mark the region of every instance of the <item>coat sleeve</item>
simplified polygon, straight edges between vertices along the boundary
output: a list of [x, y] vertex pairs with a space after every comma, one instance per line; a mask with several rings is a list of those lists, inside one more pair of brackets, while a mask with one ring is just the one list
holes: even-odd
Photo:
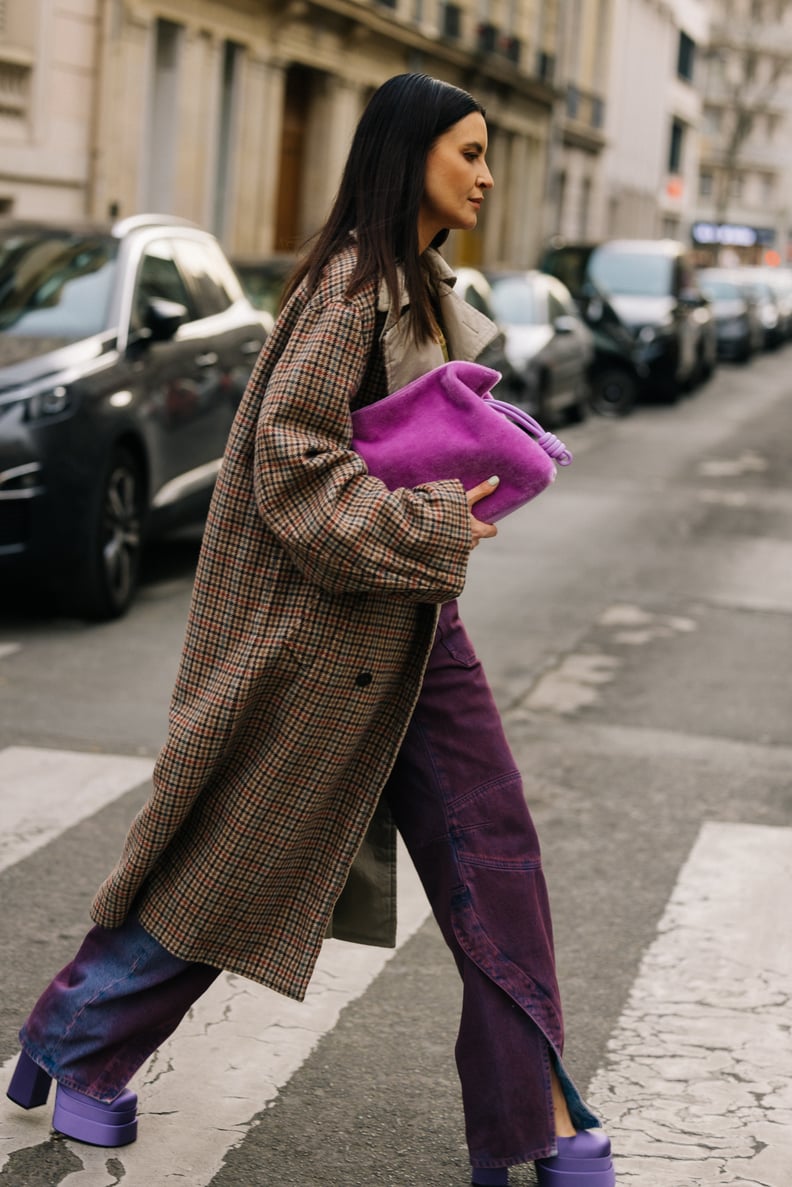
[[443, 602], [459, 595], [463, 587], [472, 542], [464, 487], [456, 479], [390, 492], [380, 480], [369, 475], [361, 457], [350, 448], [352, 430], [350, 403], [362, 381], [369, 351], [359, 312], [351, 303], [339, 301], [305, 309], [266, 385], [256, 432], [254, 479], [255, 498], [263, 520], [307, 579], [334, 593], [382, 593], [416, 602]]

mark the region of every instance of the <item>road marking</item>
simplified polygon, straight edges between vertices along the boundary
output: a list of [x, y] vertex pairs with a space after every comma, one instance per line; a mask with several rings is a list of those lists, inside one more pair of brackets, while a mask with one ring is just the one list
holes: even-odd
[[21, 747], [9, 747], [0, 751], [0, 871], [23, 859], [52, 840], [59, 834], [150, 778], [153, 766], [152, 759]]
[[602, 1114], [617, 1153], [617, 1182], [645, 1187], [789, 1187], [792, 1162], [792, 934], [789, 927], [789, 888], [792, 881], [792, 829], [742, 824], [709, 823], [704, 826], [679, 879], [611, 1042], [608, 1063], [597, 1075], [588, 1096]]
[[[260, 1112], [267, 1108], [325, 1034], [334, 1027], [343, 1008], [363, 993], [396, 951], [330, 941], [325, 944], [304, 1004], [294, 1002], [241, 977], [224, 974], [199, 1001], [171, 1039], [159, 1050], [131, 1084], [139, 1094], [140, 1140], [131, 1146], [106, 1151], [72, 1142], [66, 1143], [83, 1167], [61, 1179], [61, 1187], [111, 1187], [122, 1181], [124, 1187], [204, 1186], [221, 1169], [227, 1151], [240, 1143]], [[0, 1168], [14, 1152], [49, 1140], [50, 1107], [24, 1112], [4, 1099], [0, 1106]], [[424, 922], [429, 912], [423, 889], [400, 842], [397, 949]], [[15, 1060], [9, 1060], [2, 1071], [6, 1084]]]

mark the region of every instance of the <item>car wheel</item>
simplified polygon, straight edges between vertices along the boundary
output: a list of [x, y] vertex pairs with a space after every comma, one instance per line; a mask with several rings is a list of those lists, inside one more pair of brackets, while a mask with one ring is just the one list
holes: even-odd
[[83, 562], [80, 566], [81, 577], [76, 591], [77, 609], [87, 617], [99, 620], [113, 619], [124, 614], [133, 601], [138, 585], [143, 534], [144, 504], [143, 476], [140, 463], [128, 449], [118, 446], [113, 452], [96, 492], [84, 547]]
[[594, 374], [591, 381], [590, 404], [593, 411], [602, 416], [624, 416], [632, 412], [637, 396], [638, 386], [636, 378], [624, 367], [613, 366], [603, 368]]

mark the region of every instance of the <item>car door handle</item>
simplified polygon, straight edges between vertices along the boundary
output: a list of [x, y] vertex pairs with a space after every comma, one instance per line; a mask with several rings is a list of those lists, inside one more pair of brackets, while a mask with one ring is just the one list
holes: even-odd
[[252, 339], [243, 343], [240, 348], [243, 355], [258, 355], [262, 348], [263, 344], [260, 340]]
[[200, 367], [210, 367], [217, 364], [219, 357], [217, 353], [213, 351], [210, 351], [196, 356], [195, 362]]

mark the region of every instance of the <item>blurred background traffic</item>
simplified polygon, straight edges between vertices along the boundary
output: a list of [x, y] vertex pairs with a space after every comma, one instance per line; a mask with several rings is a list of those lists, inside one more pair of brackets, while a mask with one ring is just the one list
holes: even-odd
[[144, 541], [204, 515], [236, 404], [268, 331], [295, 255], [326, 215], [358, 116], [375, 86], [394, 73], [418, 69], [471, 90], [486, 105], [495, 188], [475, 232], [453, 235], [446, 248], [463, 297], [497, 321], [502, 334], [486, 361], [502, 372], [501, 395], [524, 405], [545, 424], [630, 413], [643, 400], [671, 405], [706, 382], [722, 362], [744, 366], [761, 351], [783, 349], [792, 332], [792, 3], [775, 0], [320, 0], [168, 0], [0, 0], [0, 582], [45, 588], [52, 603], [93, 618], [117, 617], [134, 599]]

